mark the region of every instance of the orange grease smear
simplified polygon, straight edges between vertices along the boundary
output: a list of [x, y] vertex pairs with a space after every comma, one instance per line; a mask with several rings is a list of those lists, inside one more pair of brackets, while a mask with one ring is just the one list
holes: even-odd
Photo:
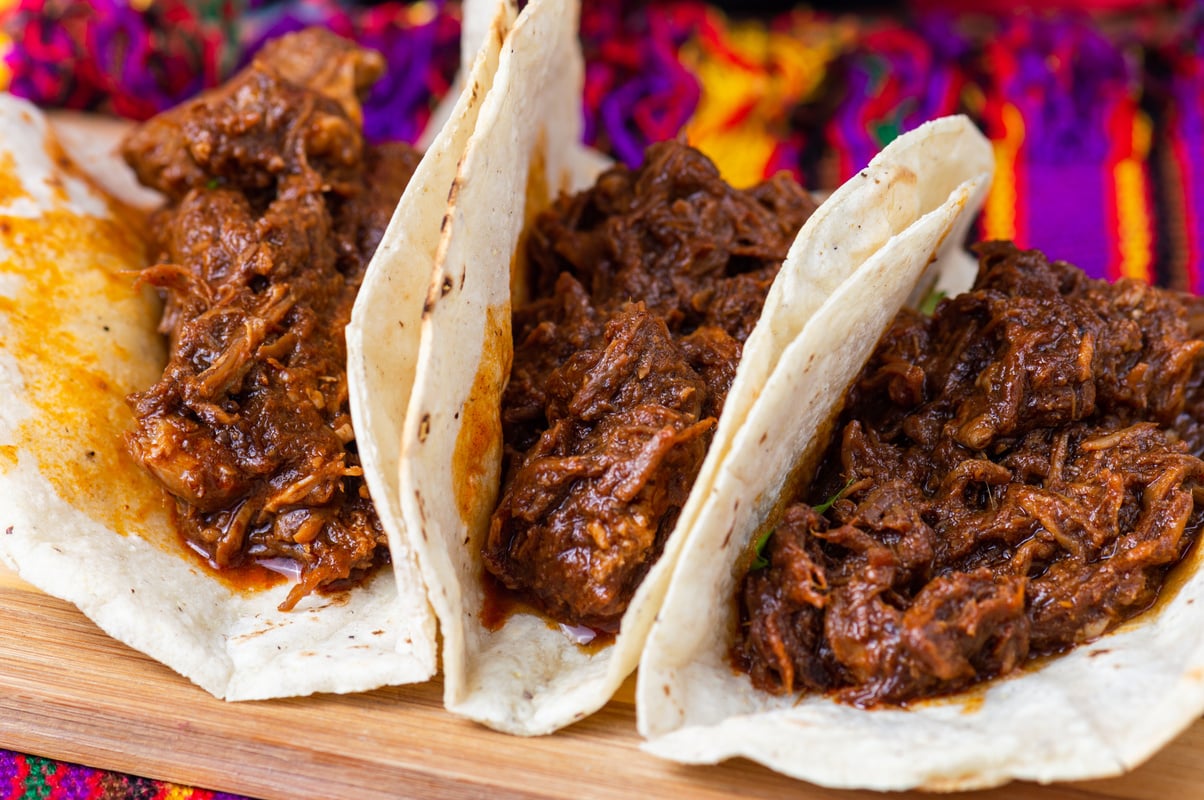
[[[157, 331], [161, 307], [152, 290], [137, 287], [137, 273], [146, 265], [145, 218], [132, 208], [111, 201], [111, 218], [95, 218], [57, 208], [36, 219], [0, 215], [0, 276], [17, 279], [20, 288], [13, 298], [0, 296], [0, 346], [17, 362], [24, 387], [20, 398], [33, 412], [20, 423], [14, 444], [0, 444], [0, 472], [10, 472], [28, 455], [35, 454], [41, 475], [63, 500], [87, 517], [122, 535], [136, 535], [163, 550], [184, 558], [236, 591], [257, 591], [282, 583], [287, 579], [256, 564], [219, 572], [181, 539], [172, 498], [129, 454], [123, 436], [136, 424], [125, 399], [128, 394], [146, 388], [159, 379], [166, 360], [165, 344]], [[0, 153], [0, 205], [27, 197], [11, 160]], [[47, 139], [47, 149], [62, 174], [96, 186], [72, 164], [54, 139]], [[46, 179], [59, 202], [68, 201], [61, 175]]]
[[496, 501], [497, 487], [497, 470], [502, 444], [500, 413], [501, 397], [510, 369], [512, 357], [511, 324], [508, 309], [503, 306], [494, 306], [487, 311], [486, 335], [482, 347], [482, 358], [468, 399], [461, 411], [460, 425], [453, 453], [453, 477], [456, 490], [456, 506], [461, 518], [470, 531], [483, 532]]
[[144, 265], [144, 246], [131, 229], [119, 222], [77, 215], [58, 208], [37, 219], [7, 217], [0, 221], [0, 243], [6, 255], [0, 271], [19, 280], [15, 297], [0, 297], [0, 312], [8, 322], [4, 348], [17, 361], [24, 387], [20, 397], [33, 411], [19, 426], [14, 444], [6, 446], [0, 468], [10, 472], [26, 454], [35, 454], [43, 478], [75, 509], [120, 533], [147, 534], [150, 520], [163, 520], [166, 504], [163, 491], [133, 460], [123, 447], [122, 434], [134, 422], [124, 400], [126, 394], [156, 379], [163, 363], [162, 346], [155, 333], [159, 311], [154, 298], [133, 287], [134, 271]]
[[3, 151], [0, 155], [0, 206], [6, 207], [27, 195], [19, 179], [12, 153]]

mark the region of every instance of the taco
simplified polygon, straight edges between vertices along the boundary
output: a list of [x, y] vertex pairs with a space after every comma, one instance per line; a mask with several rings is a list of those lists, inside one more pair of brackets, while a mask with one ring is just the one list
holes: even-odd
[[[925, 146], [877, 161], [816, 211], [807, 193], [782, 176], [745, 192], [724, 185], [708, 160], [678, 142], [661, 143], [650, 150], [640, 171], [616, 167], [593, 180], [576, 155], [581, 78], [574, 4], [531, 2], [520, 15], [458, 175], [424, 317], [417, 375], [401, 442], [401, 503], [442, 632], [445, 703], [450, 710], [511, 733], [540, 735], [569, 724], [602, 706], [634, 666], [681, 540], [758, 384], [746, 379], [746, 396], [726, 391], [742, 348], [741, 368], [767, 374], [794, 329], [866, 259], [935, 207], [955, 208], [942, 218], [951, 226], [969, 198], [963, 182], [990, 169], [990, 149], [963, 119], [931, 128]], [[966, 152], [955, 169], [938, 169], [940, 149]], [[924, 271], [932, 250], [915, 263]]]
[[[969, 789], [1021, 778], [1043, 782], [1107, 777], [1134, 767], [1197, 718], [1204, 705], [1204, 642], [1193, 619], [1204, 589], [1194, 545], [1204, 513], [1201, 419], [1204, 354], [1199, 299], [1125, 280], [1111, 286], [1041, 254], [996, 241], [978, 246], [979, 272], [972, 289], [925, 309], [902, 308], [904, 292], [882, 293], [868, 271], [843, 285], [779, 364], [739, 433], [685, 548], [640, 665], [636, 707], [648, 751], [680, 761], [709, 764], [739, 754], [801, 779], [836, 787]], [[831, 340], [866, 343], [834, 354]]]
[[[475, 92], [466, 92], [425, 160], [400, 145], [366, 146], [362, 140], [360, 99], [383, 69], [383, 59], [323, 31], [306, 31], [271, 42], [229, 83], [138, 127], [124, 140], [124, 155], [141, 181], [167, 200], [148, 220], [107, 197], [66, 157], [36, 110], [5, 95], [4, 335], [0, 374], [13, 400], [3, 415], [0, 556], [27, 581], [78, 606], [108, 633], [161, 661], [221, 698], [250, 699], [325, 691], [344, 692], [428, 679], [435, 671], [435, 628], [421, 579], [403, 544], [389, 556], [382, 517], [368, 493], [350, 419], [343, 337], [355, 292], [380, 241], [413, 240], [409, 226], [438, 226], [450, 184], [438, 185], [442, 162], [456, 164], [492, 77], [508, 17], [503, 12], [473, 67]], [[417, 324], [403, 347], [417, 347]], [[100, 173], [122, 169], [111, 159]]]

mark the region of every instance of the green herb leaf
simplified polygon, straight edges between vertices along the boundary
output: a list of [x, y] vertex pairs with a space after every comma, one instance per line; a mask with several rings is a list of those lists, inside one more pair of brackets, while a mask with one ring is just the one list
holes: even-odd
[[211, 190], [219, 188], [221, 184], [220, 179], [216, 178], [211, 178], [206, 184], [206, 188]]
[[769, 561], [763, 554], [764, 549], [769, 539], [773, 535], [775, 529], [771, 528], [762, 533], [755, 542], [754, 547], [755, 557], [750, 568], [753, 571], [763, 569], [769, 566]]
[[919, 312], [926, 316], [931, 317], [935, 312], [937, 306], [947, 295], [946, 291], [934, 289], [924, 297], [919, 306]]
[[815, 511], [820, 514], [826, 513], [836, 501], [840, 499], [854, 483], [854, 477], [850, 477], [846, 483], [841, 489], [822, 504], [814, 507]]

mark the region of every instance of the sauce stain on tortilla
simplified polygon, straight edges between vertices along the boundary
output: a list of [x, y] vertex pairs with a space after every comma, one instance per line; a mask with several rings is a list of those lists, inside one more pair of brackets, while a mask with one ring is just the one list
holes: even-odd
[[473, 541], [467, 546], [477, 549], [495, 503], [498, 490], [502, 436], [500, 416], [501, 398], [512, 360], [511, 326], [508, 308], [498, 305], [488, 309], [486, 317], [486, 333], [480, 363], [468, 398], [462, 410], [454, 448], [452, 466], [456, 505], [461, 520], [472, 533]]
[[0, 152], [0, 207], [10, 207], [14, 202], [28, 196], [20, 180], [12, 152]]
[[[173, 504], [159, 485], [133, 459], [124, 445], [124, 434], [134, 423], [125, 401], [127, 393], [156, 379], [165, 359], [163, 344], [155, 332], [160, 311], [153, 292], [136, 287], [137, 270], [145, 265], [144, 244], [129, 226], [120, 221], [81, 216], [56, 209], [39, 219], [5, 218], [0, 226], [0, 248], [9, 256], [0, 266], [0, 274], [18, 277], [22, 289], [13, 297], [0, 297], [0, 312], [12, 328], [3, 345], [19, 365], [24, 386], [23, 400], [32, 413], [18, 427], [15, 443], [0, 446], [0, 470], [10, 471], [19, 464], [22, 453], [35, 454], [42, 476], [63, 500], [91, 519], [122, 535], [134, 534], [169, 552], [180, 554]], [[260, 591], [283, 583], [287, 578], [255, 565], [217, 572], [203, 557], [185, 548], [194, 564], [238, 592]]]
[[[1031, 662], [1027, 662], [1014, 672], [986, 680], [961, 691], [951, 694], [926, 697], [911, 701], [898, 707], [905, 710], [917, 710], [923, 708], [934, 708], [952, 706], [960, 706], [960, 714], [969, 715], [980, 712], [985, 703], [988, 692], [994, 686], [1024, 673], [1026, 665]], [[1041, 656], [1033, 660], [1041, 660]], [[800, 695], [800, 699], [806, 695]]]
[[569, 626], [556, 622], [526, 601], [516, 592], [509, 590], [496, 576], [484, 569], [480, 569], [483, 597], [479, 620], [482, 627], [492, 632], [500, 631], [512, 616], [522, 614], [538, 617], [549, 629], [559, 632], [573, 643], [577, 651], [586, 655], [596, 655], [606, 650], [614, 644], [617, 631], [595, 629], [584, 626]]
[[[15, 295], [0, 297], [0, 312], [8, 323], [4, 349], [18, 362], [23, 389], [21, 399], [30, 412], [19, 424], [14, 443], [6, 445], [0, 469], [13, 470], [25, 454], [35, 455], [41, 475], [61, 498], [86, 516], [122, 534], [136, 533], [154, 541], [153, 530], [166, 531], [166, 496], [127, 453], [121, 436], [133, 421], [124, 401], [127, 392], [156, 375], [164, 356], [158, 336], [143, 333], [156, 330], [159, 309], [153, 295], [134, 286], [134, 271], [144, 266], [146, 248], [133, 229], [122, 222], [74, 214], [57, 205], [39, 218], [6, 217], [0, 227], [1, 275], [14, 279]], [[6, 201], [28, 197], [9, 156], [0, 156], [0, 193]]]

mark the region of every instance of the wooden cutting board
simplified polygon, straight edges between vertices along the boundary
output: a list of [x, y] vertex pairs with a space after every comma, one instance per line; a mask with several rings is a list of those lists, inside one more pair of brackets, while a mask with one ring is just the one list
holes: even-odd
[[[884, 797], [876, 793], [828, 790], [790, 780], [742, 759], [713, 767], [685, 767], [656, 759], [638, 749], [631, 680], [608, 706], [587, 720], [551, 736], [529, 740], [502, 735], [443, 712], [440, 683], [392, 688], [356, 695], [315, 697], [233, 704], [216, 700], [156, 662], [107, 637], [72, 606], [42, 593], [0, 568], [0, 747], [167, 781], [266, 798], [633, 798], [796, 798], [858, 800]], [[1068, 800], [1204, 798], [1204, 722], [1199, 722], [1144, 766], [1120, 779], [1054, 786], [1017, 784], [990, 791], [953, 796], [979, 800]], [[910, 793], [893, 795], [901, 800], [926, 796]]]

